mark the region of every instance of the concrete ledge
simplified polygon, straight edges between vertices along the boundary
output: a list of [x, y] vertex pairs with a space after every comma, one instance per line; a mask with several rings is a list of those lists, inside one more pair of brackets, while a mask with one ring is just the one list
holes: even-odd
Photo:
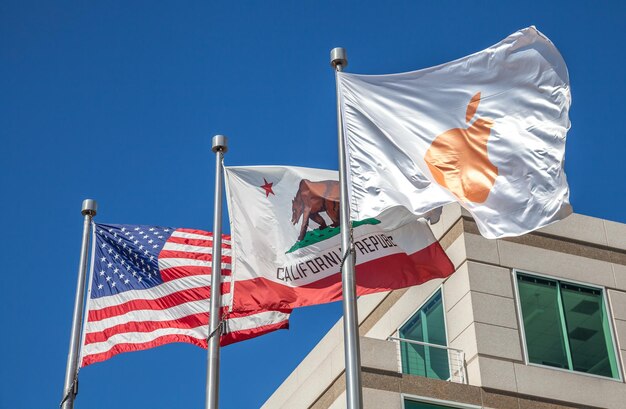
[[[562, 237], [606, 246], [608, 244], [604, 224], [604, 220], [579, 214], [572, 214], [566, 218], [536, 231], [539, 233]], [[622, 233], [626, 234], [626, 231]]]
[[609, 262], [546, 249], [517, 243], [509, 241], [497, 241], [502, 265], [511, 268], [516, 268], [530, 272], [534, 272], [571, 280], [613, 288], [615, 287], [615, 279], [612, 267]]
[[372, 368], [392, 372], [398, 372], [402, 370], [399, 368], [398, 351], [396, 342], [370, 338], [366, 337], [360, 337], [361, 361], [362, 368]]

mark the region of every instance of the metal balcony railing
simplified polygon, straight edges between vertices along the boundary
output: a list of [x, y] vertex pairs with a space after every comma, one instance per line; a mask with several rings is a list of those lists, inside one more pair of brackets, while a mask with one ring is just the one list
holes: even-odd
[[398, 359], [398, 364], [399, 372], [416, 375], [424, 376], [430, 378], [440, 379], [458, 383], [466, 384], [467, 380], [465, 364], [465, 353], [461, 350], [446, 346], [417, 341], [395, 337], [388, 337], [387, 341], [393, 341], [397, 343]]

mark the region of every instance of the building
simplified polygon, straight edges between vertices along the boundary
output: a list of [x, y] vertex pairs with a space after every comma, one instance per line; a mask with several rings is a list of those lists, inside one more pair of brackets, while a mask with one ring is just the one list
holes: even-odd
[[[362, 297], [358, 299], [364, 407], [396, 409], [475, 408], [626, 408], [626, 388], [624, 371], [626, 351], [626, 225], [575, 214], [551, 226], [520, 237], [492, 240], [481, 237], [472, 218], [456, 205], [448, 205], [433, 230], [455, 265], [456, 272], [445, 281], [436, 280], [417, 287]], [[325, 336], [265, 403], [263, 408], [342, 408], [346, 406], [342, 323], [341, 319]]]

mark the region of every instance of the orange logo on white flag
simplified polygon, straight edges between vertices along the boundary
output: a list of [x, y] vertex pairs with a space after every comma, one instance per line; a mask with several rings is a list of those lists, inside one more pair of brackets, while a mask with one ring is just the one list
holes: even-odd
[[[498, 175], [498, 168], [488, 160], [487, 144], [493, 123], [492, 119], [478, 117], [468, 128], [457, 128], [451, 129], [437, 136], [425, 154], [424, 159], [430, 171], [437, 183], [446, 188], [461, 200], [467, 202], [481, 203], [485, 202], [493, 186]], [[476, 113], [480, 100], [481, 93], [477, 92], [472, 98], [467, 106], [466, 121], [468, 125]]]

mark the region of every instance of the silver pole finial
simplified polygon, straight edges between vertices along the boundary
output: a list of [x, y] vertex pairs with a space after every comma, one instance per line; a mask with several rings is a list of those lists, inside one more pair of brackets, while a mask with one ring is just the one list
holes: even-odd
[[223, 152], [223, 153], [227, 152], [228, 148], [228, 140], [226, 136], [222, 135], [215, 135], [212, 140], [212, 151], [215, 153], [219, 151]]
[[330, 57], [330, 63], [333, 68], [338, 71], [342, 71], [348, 65], [347, 54], [346, 50], [341, 47], [336, 47], [331, 50]]
[[91, 199], [85, 199], [82, 204], [82, 208], [81, 213], [83, 216], [88, 215], [95, 216], [97, 212], [97, 203], [95, 200]]

